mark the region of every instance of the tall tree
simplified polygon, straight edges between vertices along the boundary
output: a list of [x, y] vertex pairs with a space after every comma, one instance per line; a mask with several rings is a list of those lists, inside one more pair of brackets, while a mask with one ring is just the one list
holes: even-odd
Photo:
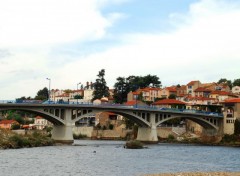
[[36, 96], [35, 97], [36, 100], [47, 100], [49, 96], [49, 91], [45, 86], [44, 88], [38, 91]]
[[106, 82], [104, 77], [105, 75], [105, 69], [101, 69], [103, 70], [100, 70], [98, 76], [97, 74], [98, 78], [97, 77], [96, 81], [93, 86], [94, 88], [93, 97], [92, 101], [96, 99], [101, 99], [103, 97], [109, 97], [109, 87], [107, 87]]
[[118, 77], [117, 80], [117, 81], [114, 86], [114, 94], [113, 96], [115, 103], [122, 103], [127, 101], [127, 99], [126, 99], [129, 89], [128, 83], [126, 79], [127, 78], [122, 77]]
[[143, 88], [151, 86], [152, 87], [161, 87], [161, 81], [159, 81], [159, 78], [155, 75], [150, 75], [150, 74], [148, 75], [143, 77], [141, 76], [136, 76], [132, 75], [127, 77], [128, 78], [123, 77], [119, 77], [118, 76], [117, 81], [114, 86], [114, 101], [117, 103], [122, 103], [127, 101], [127, 94], [131, 91], [135, 91], [140, 88]]
[[234, 79], [233, 84], [233, 86], [240, 86], [240, 79]]
[[217, 82], [218, 84], [223, 83], [227, 84], [230, 88], [231, 89], [233, 85], [231, 80], [227, 80], [226, 78], [222, 78]]

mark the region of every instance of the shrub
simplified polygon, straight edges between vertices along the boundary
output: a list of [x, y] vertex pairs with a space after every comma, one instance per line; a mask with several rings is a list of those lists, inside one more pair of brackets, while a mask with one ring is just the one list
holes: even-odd
[[176, 138], [171, 134], [169, 134], [168, 136], [168, 140], [172, 141]]
[[142, 142], [135, 140], [130, 141], [126, 142], [126, 148], [131, 149], [142, 149], [143, 147], [143, 143], [140, 143]]
[[113, 130], [114, 126], [113, 124], [110, 124], [109, 127], [110, 130]]
[[87, 137], [88, 136], [80, 133], [81, 134], [75, 134], [74, 132], [73, 137], [75, 139], [82, 139]]

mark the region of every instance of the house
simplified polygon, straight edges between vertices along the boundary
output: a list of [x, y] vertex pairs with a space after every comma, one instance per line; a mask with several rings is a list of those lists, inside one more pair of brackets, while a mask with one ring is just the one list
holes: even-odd
[[205, 97], [205, 98], [209, 97], [209, 96], [212, 91], [210, 89], [202, 87], [199, 87], [195, 89], [194, 92], [196, 97]]
[[40, 116], [36, 116], [38, 117], [35, 117], [34, 122], [34, 127], [39, 130], [43, 130], [46, 126], [52, 126], [52, 123]]
[[172, 94], [177, 95], [177, 90], [176, 86], [170, 86], [172, 87], [167, 87], [163, 88], [160, 92], [160, 98], [167, 98]]
[[127, 102], [123, 104], [126, 106], [133, 107], [144, 106], [148, 106], [148, 105], [141, 101], [137, 100], [138, 101], [134, 100], [130, 100], [132, 101], [127, 101]]
[[1, 120], [0, 123], [0, 128], [9, 129], [11, 129], [14, 124], [18, 124], [19, 126], [19, 123], [15, 120]]
[[162, 108], [174, 108], [181, 109], [185, 109], [186, 103], [178, 100], [172, 99], [162, 99], [164, 100], [160, 100], [153, 103], [152, 104], [153, 107]]
[[239, 97], [230, 92], [222, 91], [214, 91], [210, 93], [210, 98], [215, 98], [217, 103], [220, 102], [225, 101], [223, 100], [234, 98], [235, 98]]
[[240, 86], [236, 86], [232, 87], [232, 91], [231, 89], [232, 93], [240, 95]]
[[127, 101], [131, 101], [135, 100], [136, 102], [136, 99], [140, 96], [141, 92], [141, 90], [139, 89], [133, 92], [131, 90], [127, 95]]
[[196, 89], [201, 86], [201, 82], [199, 81], [192, 81], [188, 83], [187, 86], [187, 94], [193, 96], [195, 96], [195, 92], [194, 94], [195, 89]]
[[177, 90], [176, 94], [177, 92], [177, 97], [184, 97], [182, 96], [187, 95], [187, 86], [185, 85], [181, 85], [183, 86], [176, 86], [176, 92]]
[[154, 102], [156, 98], [159, 98], [160, 97], [160, 93], [161, 89], [159, 88], [147, 87], [145, 88], [140, 90], [142, 94], [143, 100], [146, 101], [150, 101]]

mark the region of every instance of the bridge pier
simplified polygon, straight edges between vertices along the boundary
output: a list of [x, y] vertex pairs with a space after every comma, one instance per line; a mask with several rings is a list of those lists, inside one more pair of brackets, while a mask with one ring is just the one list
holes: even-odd
[[61, 125], [59, 126], [53, 126], [52, 135], [52, 139], [57, 142], [67, 144], [72, 144], [74, 142], [73, 137], [72, 126], [67, 126]]
[[158, 140], [156, 127], [147, 128], [141, 127], [138, 128], [137, 140], [147, 143], [158, 143]]
[[71, 109], [66, 109], [64, 115], [64, 117], [65, 125], [55, 125], [53, 126], [52, 135], [52, 139], [53, 139], [57, 142], [67, 144], [72, 144], [74, 142], [73, 135], [72, 126], [71, 113]]
[[157, 130], [155, 119], [155, 118], [154, 114], [150, 114], [150, 121], [151, 127], [139, 127], [138, 129], [137, 140], [147, 143], [158, 143]]

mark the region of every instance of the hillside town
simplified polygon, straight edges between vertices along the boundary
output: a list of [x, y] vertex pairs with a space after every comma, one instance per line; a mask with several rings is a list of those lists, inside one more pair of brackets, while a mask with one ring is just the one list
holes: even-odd
[[[235, 86], [231, 88], [225, 83], [202, 83], [197, 80], [195, 81], [191, 81], [185, 85], [181, 85], [160, 88], [151, 86], [143, 88], [139, 88], [134, 91], [130, 91], [127, 95], [127, 101], [120, 105], [123, 106], [139, 108], [149, 106], [155, 108], [165, 109], [169, 108], [174, 109], [183, 109], [209, 112], [216, 113], [222, 113], [223, 103], [228, 100], [234, 98], [240, 98], [240, 86]], [[126, 124], [126, 120], [123, 116], [109, 112], [104, 112], [96, 114], [91, 114], [83, 118], [74, 124], [73, 125], [74, 134], [81, 135], [92, 138], [110, 139], [121, 138], [126, 138], [129, 132], [133, 126], [129, 126]], [[69, 90], [51, 89], [49, 99], [46, 103], [57, 103], [80, 104], [90, 104], [99, 105], [103, 104], [110, 105], [115, 105], [113, 96], [114, 94], [114, 89], [109, 89], [109, 97], [103, 97], [100, 99], [96, 99], [92, 101], [93, 97], [94, 87], [92, 82], [87, 82], [86, 85], [81, 85], [80, 89], [74, 90]], [[171, 134], [176, 137], [181, 134], [189, 132], [195, 135], [201, 136], [203, 132], [202, 126], [190, 120], [180, 119], [178, 121], [162, 124], [159, 127], [159, 138], [167, 138]], [[17, 124], [23, 129], [28, 129], [29, 130], [33, 129], [42, 130], [53, 125], [42, 117], [38, 116], [29, 119], [34, 123], [20, 124], [15, 120], [7, 120], [8, 114], [2, 115], [2, 119], [0, 122], [0, 128], [12, 129], [13, 126]]]

